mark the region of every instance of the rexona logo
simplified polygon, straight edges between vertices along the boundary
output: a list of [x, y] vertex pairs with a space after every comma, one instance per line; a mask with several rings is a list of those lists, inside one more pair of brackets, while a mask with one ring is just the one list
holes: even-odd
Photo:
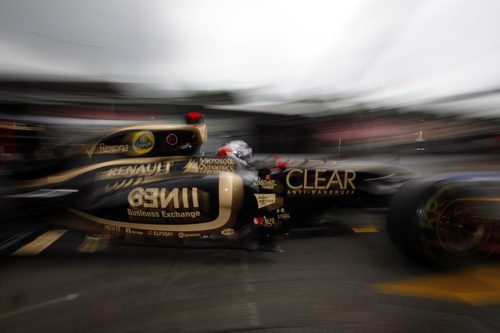
[[98, 154], [108, 154], [121, 153], [125, 153], [129, 151], [129, 146], [127, 145], [107, 145], [103, 143], [100, 143], [96, 148], [95, 152]]
[[153, 133], [150, 131], [140, 131], [135, 133], [134, 133], [132, 137], [132, 151], [134, 155], [141, 155], [145, 154], [149, 152], [153, 149], [155, 143], [155, 139]]
[[235, 162], [228, 158], [213, 159], [209, 158], [202, 158], [196, 159], [192, 159], [188, 162], [184, 168], [184, 172], [197, 173], [205, 174], [221, 172], [230, 172], [234, 171], [235, 167]]
[[291, 169], [286, 176], [287, 195], [329, 196], [344, 195], [348, 195], [353, 194], [356, 187], [353, 182], [356, 178], [356, 172], [353, 170], [337, 171], [339, 170], [322, 170], [318, 169], [314, 170], [302, 169]]
[[146, 188], [138, 187], [131, 190], [128, 196], [128, 201], [130, 208], [127, 209], [129, 216], [152, 217], [157, 217], [177, 219], [188, 218], [194, 219], [201, 216], [200, 207], [200, 192], [203, 192], [204, 199], [208, 197], [204, 191], [198, 191], [197, 187], [179, 189], [179, 188], [168, 189], [164, 188]]

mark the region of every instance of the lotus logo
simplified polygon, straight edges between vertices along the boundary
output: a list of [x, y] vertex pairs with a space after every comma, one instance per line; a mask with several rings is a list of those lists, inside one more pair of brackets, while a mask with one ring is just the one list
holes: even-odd
[[139, 139], [135, 142], [135, 146], [141, 149], [146, 149], [152, 146], [153, 144], [144, 133], [143, 135], [141, 135]]
[[145, 154], [149, 152], [153, 149], [155, 143], [155, 139], [153, 133], [150, 131], [141, 131], [134, 133], [132, 137], [132, 144], [133, 154], [136, 155], [141, 155]]

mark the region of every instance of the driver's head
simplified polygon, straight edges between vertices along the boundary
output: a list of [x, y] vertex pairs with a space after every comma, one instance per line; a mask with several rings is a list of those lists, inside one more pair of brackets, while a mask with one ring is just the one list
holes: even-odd
[[249, 147], [247, 143], [241, 140], [236, 140], [230, 142], [226, 144], [218, 150], [217, 155], [219, 157], [229, 157], [239, 164], [243, 165], [247, 165], [253, 161], [253, 155], [252, 148]]

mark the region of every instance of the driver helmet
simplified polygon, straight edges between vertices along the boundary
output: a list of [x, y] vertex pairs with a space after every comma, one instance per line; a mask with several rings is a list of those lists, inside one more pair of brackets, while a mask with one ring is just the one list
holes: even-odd
[[234, 160], [238, 164], [248, 166], [253, 160], [253, 152], [247, 143], [241, 140], [236, 140], [225, 144], [224, 146], [219, 149], [217, 153], [217, 157], [229, 157]]

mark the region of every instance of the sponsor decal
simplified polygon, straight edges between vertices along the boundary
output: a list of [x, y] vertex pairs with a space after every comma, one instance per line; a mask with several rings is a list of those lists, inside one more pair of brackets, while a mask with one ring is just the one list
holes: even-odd
[[[200, 192], [202, 194], [204, 201], [208, 201], [208, 194], [195, 187], [178, 189], [180, 188], [167, 189], [165, 188], [147, 188], [137, 187], [130, 191], [128, 197], [129, 208], [127, 210], [128, 216], [174, 219], [196, 219], [201, 217], [200, 204]], [[208, 207], [208, 203], [203, 201], [203, 207]]]
[[[127, 153], [129, 150], [129, 145], [107, 145], [103, 143], [100, 143], [96, 148], [95, 153], [98, 154], [108, 154], [123, 153]], [[92, 154], [89, 154], [89, 158], [90, 156]]]
[[151, 211], [135, 210], [128, 208], [127, 211], [129, 216], [145, 217], [158, 218], [160, 217], [160, 213], [156, 211]]
[[107, 231], [115, 232], [119, 232], [121, 231], [121, 227], [120, 226], [108, 225], [104, 225], [104, 230]]
[[274, 194], [254, 194], [257, 200], [258, 208], [258, 209], [269, 206], [276, 203], [276, 194], [272, 193]]
[[291, 169], [287, 174], [286, 179], [287, 195], [327, 196], [352, 195], [356, 188], [353, 182], [356, 178], [356, 172], [353, 170], [337, 171], [339, 170], [303, 169]]
[[161, 231], [153, 230], [149, 232], [148, 231], [148, 236], [163, 237], [172, 237], [174, 235], [173, 232], [165, 231]]
[[201, 217], [201, 213], [199, 210], [191, 211], [175, 211], [171, 212], [167, 211], [152, 211], [136, 210], [129, 208], [127, 210], [129, 217], [137, 217], [156, 218], [179, 219], [195, 219]]
[[172, 206], [177, 209], [182, 208], [188, 209], [192, 207], [197, 208], [199, 207], [198, 194], [198, 190], [196, 187], [188, 188], [182, 188], [181, 192], [177, 187], [170, 190], [163, 188], [146, 188], [138, 187], [129, 192], [128, 199], [129, 205], [134, 208], [144, 207], [145, 208], [166, 208]]
[[180, 212], [176, 211], [170, 212], [162, 211], [162, 217], [167, 218], [191, 218], [193, 219], [201, 216], [201, 212], [198, 210], [196, 211], [184, 212]]
[[259, 177], [256, 181], [256, 185], [261, 187], [263, 189], [273, 190], [276, 186], [276, 181], [272, 179], [271, 180], [269, 175], [265, 177], [267, 178], [265, 179], [263, 179]]
[[263, 218], [261, 217], [257, 217], [253, 219], [254, 224], [259, 225], [261, 225], [263, 221]]
[[189, 233], [179, 232], [178, 235], [178, 237], [182, 239], [183, 238], [202, 237], [200, 236], [203, 236], [199, 233]]
[[225, 236], [230, 236], [234, 235], [235, 232], [234, 229], [230, 228], [226, 228], [226, 229], [221, 230], [221, 234]]
[[129, 178], [127, 179], [119, 180], [106, 184], [104, 190], [107, 192], [123, 189], [134, 186], [137, 186], [147, 181], [161, 178], [170, 172], [171, 162], [160, 162], [158, 163], [154, 163], [135, 165], [123, 166], [100, 172], [96, 175], [96, 180], [103, 180], [123, 178]]
[[205, 158], [203, 157], [198, 159], [192, 159], [188, 162], [184, 168], [184, 172], [196, 173], [207, 174], [221, 172], [233, 172], [236, 166], [234, 161], [228, 158], [223, 158], [217, 159]]
[[[233, 173], [220, 173], [218, 176], [219, 180], [218, 193], [218, 210], [212, 213], [217, 213], [217, 215], [213, 220], [204, 221], [208, 218], [212, 218], [212, 216], [203, 216], [203, 221], [192, 221], [192, 223], [174, 223], [178, 221], [167, 221], [159, 220], [153, 221], [149, 218], [135, 218], [129, 217], [129, 220], [134, 220], [138, 222], [134, 222], [119, 220], [112, 220], [107, 218], [96, 216], [86, 212], [70, 208], [67, 208], [69, 212], [87, 220], [109, 228], [123, 228], [128, 227], [136, 229], [149, 231], [154, 230], [177, 233], [178, 232], [205, 232], [215, 230], [219, 230], [225, 226], [229, 225], [236, 222], [237, 213], [235, 215], [235, 207], [239, 208], [243, 203], [243, 181], [241, 177]], [[209, 195], [210, 194], [198, 189], [198, 201], [202, 212], [207, 212], [211, 213], [209, 202]]]
[[98, 173], [96, 177], [97, 180], [102, 180], [122, 178], [141, 177], [155, 176], [162, 175], [166, 175], [170, 172], [171, 164], [170, 162], [160, 162], [156, 163], [152, 163], [133, 165], [123, 166], [114, 168], [104, 171]]
[[140, 237], [144, 236], [144, 232], [143, 231], [129, 228], [125, 228], [125, 234], [130, 235], [138, 236]]
[[282, 220], [290, 219], [290, 217], [289, 213], [286, 213], [284, 208], [281, 208], [276, 210], [277, 215], [277, 219], [284, 219]]
[[253, 219], [254, 224], [256, 225], [260, 225], [268, 227], [271, 227], [275, 225], [275, 219], [273, 218], [269, 218], [265, 216], [261, 217], [257, 217]]
[[132, 155], [141, 155], [145, 154], [149, 152], [153, 149], [155, 142], [154, 134], [150, 131], [140, 131], [132, 134], [132, 152], [131, 150]]
[[112, 183], [106, 184], [105, 189], [104, 187], [105, 192], [115, 191], [118, 190], [123, 189], [134, 186], [137, 186], [144, 182], [144, 178], [142, 177], [138, 177], [140, 178], [132, 178], [127, 180], [117, 181]]
[[145, 236], [145, 232], [143, 230], [139, 230], [134, 228], [126, 227], [122, 227], [110, 225], [104, 225], [103, 231], [107, 234], [119, 235], [134, 236], [143, 237]]

